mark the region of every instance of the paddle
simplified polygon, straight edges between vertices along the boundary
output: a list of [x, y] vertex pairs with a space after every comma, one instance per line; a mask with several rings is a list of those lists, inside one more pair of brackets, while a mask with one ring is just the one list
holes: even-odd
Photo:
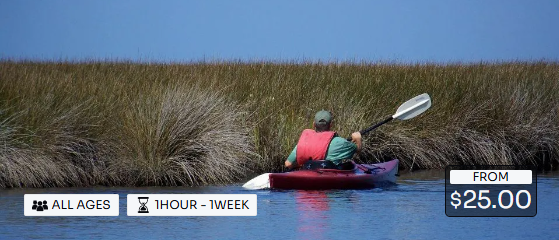
[[[431, 105], [431, 101], [430, 97], [426, 92], [413, 98], [407, 101], [400, 106], [397, 110], [395, 114], [384, 120], [370, 127], [360, 131], [361, 134], [363, 135], [394, 119], [407, 120], [413, 118], [426, 111]], [[243, 188], [249, 189], [253, 190], [260, 189], [270, 188], [269, 175], [271, 173], [264, 173], [254, 178], [243, 185]], [[350, 141], [351, 137], [346, 140]]]
[[[431, 101], [430, 96], [426, 93], [425, 93], [408, 100], [400, 106], [397, 110], [395, 114], [380, 122], [370, 127], [360, 131], [361, 135], [363, 135], [394, 119], [407, 120], [413, 118], [426, 111], [431, 105]], [[349, 136], [346, 140], [350, 141], [353, 139]]]

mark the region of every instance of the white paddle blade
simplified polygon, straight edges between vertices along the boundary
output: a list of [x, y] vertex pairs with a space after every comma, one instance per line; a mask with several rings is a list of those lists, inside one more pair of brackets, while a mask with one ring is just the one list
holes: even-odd
[[405, 120], [413, 118], [429, 109], [431, 105], [431, 100], [430, 96], [426, 93], [424, 93], [413, 98], [407, 101], [401, 105], [393, 116], [396, 119]]
[[264, 173], [252, 179], [243, 185], [242, 187], [246, 189], [253, 190], [263, 189], [270, 188], [270, 184], [269, 177], [270, 173]]

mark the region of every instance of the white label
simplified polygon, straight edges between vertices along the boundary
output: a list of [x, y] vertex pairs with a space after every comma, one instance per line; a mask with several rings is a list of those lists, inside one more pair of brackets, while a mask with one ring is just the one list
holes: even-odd
[[27, 216], [119, 216], [119, 194], [24, 194], [24, 215]]
[[127, 215], [130, 216], [257, 216], [257, 194], [127, 194]]
[[532, 170], [450, 170], [450, 183], [453, 184], [532, 184]]

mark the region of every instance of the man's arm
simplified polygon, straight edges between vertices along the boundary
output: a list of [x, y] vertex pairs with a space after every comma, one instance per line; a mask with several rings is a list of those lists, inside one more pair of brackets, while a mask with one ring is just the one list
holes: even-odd
[[285, 167], [289, 168], [290, 169], [296, 168], [298, 167], [298, 163], [296, 161], [294, 162], [293, 163], [288, 160], [286, 160], [285, 163]]
[[290, 168], [288, 169], [297, 168], [298, 166], [298, 164], [296, 160], [296, 152], [297, 147], [295, 147], [290, 154], [285, 162], [285, 167]]
[[352, 142], [354, 142], [357, 146], [356, 152], [359, 153], [362, 148], [362, 137], [360, 132], [355, 132], [351, 134]]

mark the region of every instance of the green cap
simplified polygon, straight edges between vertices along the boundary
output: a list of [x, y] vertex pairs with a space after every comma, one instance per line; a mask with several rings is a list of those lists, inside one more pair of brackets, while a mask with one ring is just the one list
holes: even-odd
[[322, 111], [317, 112], [314, 119], [315, 124], [319, 125], [323, 124], [327, 124], [331, 123], [332, 119], [332, 116], [330, 112], [325, 110], [320, 110]]

